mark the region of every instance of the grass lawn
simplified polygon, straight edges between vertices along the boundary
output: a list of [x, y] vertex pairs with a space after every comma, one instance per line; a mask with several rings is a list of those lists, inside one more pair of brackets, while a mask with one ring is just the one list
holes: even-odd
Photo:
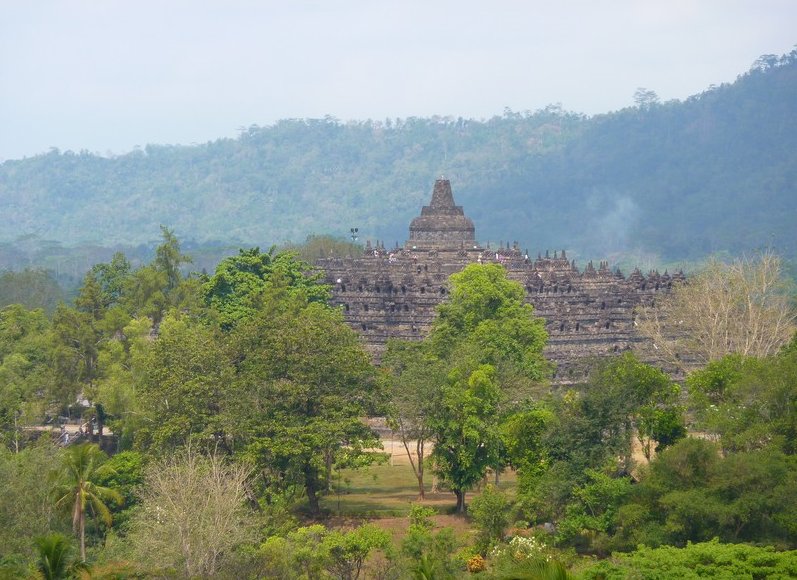
[[[335, 516], [362, 518], [404, 517], [408, 514], [412, 503], [417, 502], [418, 491], [417, 482], [403, 447], [385, 442], [385, 450], [389, 453], [393, 450], [392, 461], [355, 470], [342, 470], [333, 476], [333, 492], [323, 497], [321, 501], [322, 509]], [[441, 514], [453, 512], [456, 502], [454, 494], [445, 490], [435, 494], [430, 494], [432, 477], [428, 469], [425, 475], [426, 499], [423, 504], [434, 508]], [[516, 487], [516, 480], [513, 471], [502, 474], [499, 488], [513, 494]], [[475, 489], [467, 494], [466, 501], [479, 492]]]
[[[321, 498], [321, 508], [331, 516], [326, 521], [327, 525], [337, 528], [350, 528], [368, 521], [390, 532], [397, 546], [406, 533], [409, 522], [407, 517], [412, 504], [417, 502], [418, 490], [417, 481], [403, 447], [395, 444], [391, 461], [355, 470], [349, 469], [336, 472], [333, 478], [333, 492]], [[469, 518], [453, 514], [457, 500], [452, 492], [444, 490], [431, 494], [431, 473], [427, 470], [425, 477], [426, 498], [422, 505], [434, 508], [440, 514], [431, 518], [436, 529], [450, 526], [461, 545], [471, 544], [473, 529]], [[513, 495], [516, 488], [516, 478], [514, 472], [505, 472], [501, 477], [499, 488]], [[466, 494], [466, 503], [477, 495], [480, 490], [474, 489]], [[390, 456], [391, 446], [387, 441], [384, 448]]]

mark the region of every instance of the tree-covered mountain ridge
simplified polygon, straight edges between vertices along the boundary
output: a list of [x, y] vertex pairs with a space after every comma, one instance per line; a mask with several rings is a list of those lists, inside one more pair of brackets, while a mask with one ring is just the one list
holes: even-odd
[[533, 252], [562, 247], [579, 256], [612, 256], [632, 253], [653, 255], [668, 261], [692, 259], [711, 253], [739, 254], [770, 245], [788, 257], [797, 255], [794, 220], [797, 215], [797, 50], [781, 57], [764, 56], [734, 82], [709, 89], [683, 101], [659, 102], [652, 91], [638, 91], [635, 106], [591, 118], [552, 106], [533, 112], [511, 112], [485, 120], [441, 117], [349, 122], [332, 119], [287, 119], [266, 127], [253, 126], [236, 137], [193, 146], [153, 145], [116, 157], [57, 151], [0, 164], [0, 243], [32, 236], [65, 244], [138, 245], [155, 238], [162, 223], [186, 240], [253, 245], [303, 240], [309, 234], [347, 235], [351, 227], [358, 227], [362, 237], [402, 243], [407, 237], [407, 225], [429, 198], [434, 178], [442, 174], [451, 179], [457, 202], [475, 222], [481, 241], [518, 241]]

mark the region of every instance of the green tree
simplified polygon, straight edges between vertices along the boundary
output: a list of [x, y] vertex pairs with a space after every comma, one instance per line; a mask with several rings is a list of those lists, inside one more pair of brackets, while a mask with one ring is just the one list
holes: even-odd
[[4, 445], [19, 451], [26, 438], [22, 428], [43, 418], [55, 383], [52, 360], [53, 352], [52, 337], [50, 324], [42, 310], [29, 311], [20, 305], [11, 305], [0, 310], [0, 441]]
[[116, 252], [113, 256], [110, 262], [96, 264], [92, 267], [91, 271], [101, 288], [103, 305], [107, 308], [120, 303], [127, 284], [131, 275], [131, 265], [129, 261], [122, 252]]
[[462, 271], [451, 276], [450, 281], [452, 286], [449, 301], [440, 305], [429, 339], [432, 350], [437, 356], [454, 364], [465, 355], [473, 358], [473, 362], [493, 365], [504, 377], [511, 368], [534, 382], [546, 378], [548, 366], [542, 354], [547, 338], [543, 319], [534, 316], [532, 305], [524, 303], [524, 291], [521, 285], [507, 278], [505, 269], [497, 264], [471, 264]]
[[784, 349], [780, 354], [764, 359], [745, 358], [738, 355], [731, 355], [710, 363], [703, 369], [691, 373], [687, 379], [691, 402], [695, 411], [697, 427], [718, 435], [724, 452], [747, 451], [767, 448], [780, 450], [791, 455], [797, 452], [797, 352], [793, 349]]
[[130, 448], [133, 442], [135, 432], [142, 423], [150, 420], [150, 410], [141, 407], [139, 391], [143, 383], [146, 391], [145, 380], [153, 370], [148, 366], [152, 361], [150, 350], [153, 346], [151, 338], [152, 321], [144, 315], [128, 322], [115, 336], [101, 344], [98, 359], [98, 365], [101, 370], [101, 375], [98, 379], [94, 402], [103, 406], [108, 415], [108, 424], [118, 438], [120, 448]]
[[106, 307], [102, 289], [93, 271], [89, 271], [84, 278], [83, 283], [75, 300], [75, 306], [78, 311], [85, 313], [95, 322], [101, 320], [105, 313]]
[[302, 527], [288, 534], [287, 543], [281, 545], [289, 553], [293, 571], [301, 571], [301, 578], [319, 578], [323, 573], [324, 555], [321, 549], [321, 545], [328, 530], [323, 525], [317, 524], [306, 527]]
[[544, 406], [534, 404], [531, 408], [520, 410], [510, 415], [500, 426], [500, 434], [507, 457], [511, 466], [517, 471], [521, 484], [526, 479], [540, 474], [546, 467], [549, 461], [544, 439], [546, 433], [555, 419], [553, 412]]
[[565, 517], [559, 522], [557, 532], [557, 541], [583, 548], [605, 555], [609, 546], [609, 537], [615, 534], [618, 526], [618, 512], [631, 492], [632, 485], [629, 477], [617, 477], [589, 468], [586, 472], [587, 481], [573, 490], [573, 500], [565, 507]]
[[53, 532], [69, 532], [69, 525], [60, 515], [53, 505], [53, 498], [55, 482], [42, 475], [49, 472], [59, 459], [57, 448], [53, 445], [46, 442], [23, 447], [17, 454], [0, 447], [0, 489], [4, 490], [0, 498], [0, 560], [17, 555], [27, 560], [32, 557], [33, 538]]
[[181, 248], [180, 243], [173, 231], [161, 225], [161, 230], [162, 242], [156, 249], [156, 254], [153, 263], [154, 268], [165, 275], [167, 291], [172, 291], [176, 289], [182, 280], [181, 268], [183, 264], [187, 264], [191, 263], [191, 257], [181, 253]]
[[138, 269], [132, 273], [126, 284], [123, 299], [124, 308], [135, 316], [147, 316], [152, 319], [154, 324], [158, 324], [171, 305], [168, 289], [168, 281], [167, 274], [157, 269], [151, 264]]
[[120, 503], [124, 500], [116, 490], [98, 485], [96, 481], [103, 469], [102, 464], [106, 457], [96, 444], [86, 443], [65, 448], [61, 458], [61, 466], [54, 473], [57, 482], [55, 506], [71, 511], [73, 528], [80, 541], [80, 561], [86, 561], [85, 542], [85, 523], [87, 509], [100, 517], [106, 525], [110, 525], [112, 520], [110, 512], [105, 502], [112, 501]]
[[435, 434], [435, 445], [432, 455], [435, 471], [450, 487], [457, 497], [456, 512], [462, 515], [466, 508], [465, 499], [466, 491], [482, 479], [488, 466], [494, 464], [498, 447], [497, 410], [500, 394], [493, 366], [482, 365], [466, 375], [453, 374], [449, 384], [443, 388], [443, 394], [439, 413], [430, 420]]
[[108, 275], [115, 277], [103, 281], [111, 292], [118, 286], [123, 286], [120, 304], [132, 317], [149, 316], [155, 325], [159, 324], [164, 315], [171, 308], [184, 307], [195, 310], [200, 283], [195, 278], [183, 276], [182, 269], [184, 265], [191, 263], [191, 257], [181, 253], [180, 243], [171, 230], [161, 226], [162, 242], [156, 249], [156, 256], [150, 264], [140, 268], [128, 275], [123, 264], [117, 264]]
[[424, 506], [419, 504], [412, 504], [408, 516], [409, 523], [406, 535], [402, 542], [402, 551], [410, 557], [417, 560], [422, 556], [424, 546], [430, 537], [430, 533], [434, 525], [430, 518], [438, 513], [433, 508]]
[[658, 449], [663, 448], [684, 433], [678, 388], [664, 372], [641, 362], [630, 353], [598, 363], [581, 391], [571, 390], [551, 401], [553, 415], [542, 436], [543, 457], [545, 462], [534, 471], [522, 472], [520, 480], [521, 502], [531, 519], [539, 521], [556, 521], [566, 517], [568, 506], [580, 503], [576, 495], [580, 487], [593, 484], [588, 475], [593, 469], [614, 478], [627, 476], [633, 468], [632, 453], [634, 436], [638, 437], [649, 449], [653, 436], [659, 436]]
[[307, 303], [298, 298], [288, 297], [261, 313], [251, 321], [239, 325], [235, 335], [238, 376], [235, 390], [229, 393], [228, 427], [245, 447], [245, 453], [261, 470], [266, 485], [280, 490], [297, 482], [304, 486], [311, 512], [319, 513], [318, 495], [326, 489], [334, 462], [339, 458], [359, 454], [362, 449], [379, 445], [378, 438], [360, 419], [381, 401], [371, 364], [356, 335], [344, 322], [341, 313], [319, 303]]
[[664, 433], [669, 439], [684, 431], [680, 429], [673, 435], [664, 432], [666, 421], [657, 422], [657, 412], [671, 413], [678, 425], [682, 424], [681, 412], [678, 404], [679, 388], [665, 372], [639, 361], [632, 353], [600, 362], [592, 372], [582, 393], [574, 392], [559, 405], [559, 425], [548, 441], [552, 453], [559, 459], [579, 462], [582, 467], [600, 468], [609, 457], [621, 458], [620, 468], [626, 472], [631, 470], [632, 440], [636, 433], [646, 445], [654, 434]]
[[366, 559], [375, 551], [390, 552], [390, 533], [374, 525], [366, 524], [348, 531], [330, 530], [319, 524], [300, 528], [288, 534], [286, 538], [270, 537], [261, 547], [260, 554], [265, 557], [268, 577], [283, 578], [333, 578], [341, 580], [357, 580], [361, 576]]
[[321, 548], [322, 552], [326, 554], [326, 569], [336, 578], [343, 580], [358, 580], [367, 557], [375, 550], [387, 550], [390, 546], [391, 535], [386, 531], [372, 524], [365, 524], [347, 532], [334, 530], [327, 533], [322, 541]]
[[273, 246], [268, 252], [264, 253], [257, 248], [239, 251], [238, 255], [226, 258], [219, 263], [214, 274], [202, 285], [202, 293], [206, 305], [218, 314], [220, 325], [228, 330], [244, 319], [251, 319], [262, 306], [269, 289], [275, 285], [281, 286], [290, 294], [300, 295], [309, 302], [326, 302], [330, 296], [328, 287], [320, 283], [320, 274], [308, 274], [313, 269], [310, 265], [295, 258], [294, 254], [283, 252], [278, 254]]
[[502, 445], [498, 430], [501, 400], [517, 400], [529, 393], [529, 388], [546, 377], [548, 366], [541, 353], [547, 338], [543, 321], [534, 316], [532, 307], [524, 302], [524, 290], [518, 283], [508, 280], [504, 268], [495, 264], [472, 264], [450, 278], [452, 287], [449, 302], [440, 305], [428, 340], [431, 353], [439, 358], [448, 370], [448, 380], [442, 390], [440, 409], [430, 421], [435, 433], [434, 459], [436, 472], [449, 483], [457, 498], [457, 512], [465, 511], [465, 491], [483, 476], [488, 466], [498, 467], [502, 460]]
[[629, 497], [629, 506], [638, 506], [644, 515], [635, 525], [642, 533], [636, 535], [636, 539], [648, 544], [666, 542], [681, 545], [688, 541], [703, 541], [716, 537], [726, 541], [775, 541], [795, 545], [797, 534], [796, 486], [797, 470], [792, 458], [771, 450], [732, 453], [723, 457], [715, 443], [687, 437], [665, 450], [652, 461], [648, 470]]
[[445, 527], [434, 533], [434, 523], [430, 518], [436, 514], [435, 509], [416, 504], [410, 507], [408, 532], [401, 542], [401, 552], [406, 559], [413, 578], [429, 579], [433, 578], [448, 579], [456, 577], [461, 565], [454, 556], [457, 543], [452, 527]]
[[77, 395], [87, 388], [92, 395], [95, 381], [99, 371], [97, 365], [98, 351], [102, 336], [92, 315], [86, 312], [60, 304], [53, 315], [52, 327], [54, 340], [54, 367], [57, 389], [53, 394], [53, 398], [60, 406], [65, 407], [73, 403]]
[[142, 415], [137, 424], [135, 445], [139, 448], [147, 448], [157, 452], [166, 452], [187, 444], [192, 440], [203, 446], [226, 445], [219, 419], [226, 391], [233, 382], [233, 369], [219, 332], [187, 315], [169, 314], [161, 321], [158, 339], [149, 344], [140, 361], [141, 375], [136, 383], [135, 404]]
[[398, 433], [418, 483], [419, 502], [425, 498], [424, 480], [426, 452], [426, 445], [433, 435], [432, 420], [441, 403], [442, 388], [447, 382], [445, 365], [437, 358], [428, 355], [426, 345], [422, 343], [391, 340], [381, 362], [387, 393], [389, 397], [388, 418], [391, 428]]
[[114, 455], [104, 464], [104, 468], [97, 476], [97, 485], [114, 489], [120, 494], [123, 500], [120, 504], [112, 504], [109, 508], [113, 516], [113, 528], [124, 530], [136, 508], [140, 503], [140, 494], [145, 481], [145, 464], [146, 458], [143, 454], [133, 451], [124, 451]]

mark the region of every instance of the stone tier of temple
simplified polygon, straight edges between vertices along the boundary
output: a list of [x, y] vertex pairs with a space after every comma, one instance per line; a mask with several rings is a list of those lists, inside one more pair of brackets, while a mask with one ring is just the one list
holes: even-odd
[[475, 242], [475, 229], [460, 207], [455, 207], [449, 181], [440, 178], [435, 185], [432, 202], [411, 225], [409, 239], [403, 247], [386, 248], [383, 243], [367, 243], [362, 257], [350, 259], [326, 259], [318, 262], [333, 290], [333, 303], [343, 309], [346, 321], [360, 334], [377, 361], [390, 338], [419, 340], [428, 334], [438, 305], [445, 300], [449, 290], [448, 277], [472, 263], [500, 263], [507, 269], [508, 277], [523, 285], [527, 302], [533, 305], [537, 315], [545, 319], [549, 338], [545, 355], [557, 364], [554, 379], [558, 384], [582, 381], [594, 359], [635, 349], [645, 361], [658, 362], [649, 341], [635, 331], [634, 307], [653, 305], [658, 295], [669, 290], [684, 275], [652, 272], [645, 275], [637, 270], [627, 277], [604, 262], [595, 267], [592, 261], [581, 271], [564, 251], [547, 252], [533, 260], [515, 244], [495, 248], [483, 247]]

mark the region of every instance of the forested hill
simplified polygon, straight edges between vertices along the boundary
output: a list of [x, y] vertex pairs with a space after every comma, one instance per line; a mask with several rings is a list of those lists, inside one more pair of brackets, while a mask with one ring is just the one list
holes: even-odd
[[249, 245], [303, 240], [309, 233], [346, 235], [355, 226], [366, 237], [383, 239], [388, 244], [406, 239], [408, 222], [429, 199], [434, 179], [443, 173], [451, 179], [456, 199], [475, 223], [480, 241], [517, 240], [532, 251], [563, 247], [581, 256], [608, 256], [641, 250], [667, 260], [691, 259], [715, 252], [736, 254], [770, 245], [793, 258], [797, 249], [797, 50], [783, 57], [763, 57], [734, 83], [712, 88], [685, 101], [659, 103], [652, 94], [639, 94], [637, 106], [589, 118], [552, 107], [533, 113], [512, 113], [482, 121], [438, 117], [342, 123], [334, 119], [281, 121], [269, 127], [252, 127], [235, 139], [224, 139], [197, 146], [152, 146], [113, 158], [55, 150], [32, 158], [6, 161], [0, 167], [0, 243], [33, 236], [66, 244], [90, 243], [135, 245], [157, 239], [160, 223], [172, 227], [181, 239], [202, 242], [214, 240]]

